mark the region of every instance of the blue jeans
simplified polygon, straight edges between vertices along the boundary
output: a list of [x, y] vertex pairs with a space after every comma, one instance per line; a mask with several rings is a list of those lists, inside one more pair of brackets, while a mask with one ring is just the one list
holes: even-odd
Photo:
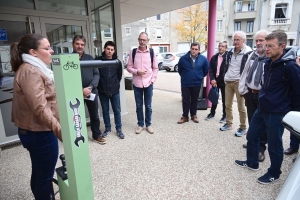
[[107, 130], [111, 130], [110, 116], [109, 111], [109, 102], [110, 100], [111, 104], [114, 114], [115, 126], [116, 130], [120, 130], [122, 129], [120, 104], [120, 93], [115, 94], [110, 96], [103, 94], [99, 93], [99, 97], [101, 104], [103, 113], [103, 117], [105, 125], [105, 127]]
[[86, 100], [84, 100], [84, 101], [87, 106], [90, 117], [90, 123], [92, 134], [93, 139], [98, 139], [101, 135], [102, 134], [100, 130], [100, 122], [98, 110], [98, 101], [97, 96], [96, 94], [94, 101]]
[[285, 114], [283, 113], [263, 113], [258, 110], [256, 110], [251, 120], [247, 135], [247, 165], [254, 168], [259, 166], [258, 157], [260, 146], [260, 137], [266, 130], [267, 134], [268, 151], [270, 157], [271, 165], [268, 169], [268, 173], [275, 178], [279, 178], [281, 172], [280, 168], [283, 160], [283, 150], [282, 137], [284, 128], [281, 122]]
[[34, 196], [36, 200], [49, 200], [53, 190], [52, 184], [52, 180], [54, 173], [55, 168], [58, 157], [58, 141], [53, 132], [49, 131], [33, 132], [28, 130], [24, 130], [19, 128], [18, 133], [20, 140], [24, 148], [25, 148], [29, 151], [31, 160], [32, 167], [31, 182], [31, 189]]
[[[145, 123], [147, 127], [151, 125], [152, 111], [152, 105], [151, 107], [152, 102], [153, 90], [153, 86], [152, 84], [145, 88], [141, 88], [135, 87], [133, 84], [135, 98], [136, 106], [136, 110], [138, 123], [137, 123], [139, 127], [144, 127], [144, 123]], [[144, 122], [143, 105], [143, 101], [145, 104], [145, 122]]]

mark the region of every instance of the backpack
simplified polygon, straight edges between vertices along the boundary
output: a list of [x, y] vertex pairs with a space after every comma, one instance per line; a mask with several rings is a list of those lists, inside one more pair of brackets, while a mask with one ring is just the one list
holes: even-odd
[[[149, 48], [150, 52], [151, 64], [152, 69], [153, 67], [153, 60], [154, 52], [152, 48]], [[134, 65], [135, 54], [136, 55], [137, 48], [134, 48], [132, 52], [132, 59]]]

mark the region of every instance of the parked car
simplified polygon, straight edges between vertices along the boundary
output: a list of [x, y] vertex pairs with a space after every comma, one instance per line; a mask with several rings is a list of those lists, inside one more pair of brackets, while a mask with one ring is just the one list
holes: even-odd
[[167, 53], [158, 53], [156, 54], [159, 71], [160, 70], [164, 69], [162, 67], [163, 60], [166, 54]]
[[[276, 199], [277, 200], [298, 200], [300, 196], [300, 156], [298, 156], [295, 161], [291, 170]], [[292, 111], [290, 111], [290, 112], [286, 114], [282, 121], [283, 126], [287, 129], [293, 134], [299, 138], [300, 138], [300, 123], [299, 125], [300, 117], [300, 112]]]
[[181, 57], [187, 53], [185, 52], [167, 52], [163, 60], [162, 67], [164, 69], [167, 71], [173, 71], [177, 72], [178, 70], [178, 64], [180, 57]]

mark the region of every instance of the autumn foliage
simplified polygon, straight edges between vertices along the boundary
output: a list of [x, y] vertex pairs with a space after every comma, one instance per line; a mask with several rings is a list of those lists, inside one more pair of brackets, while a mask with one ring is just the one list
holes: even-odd
[[194, 5], [177, 10], [177, 11], [180, 15], [180, 17], [179, 21], [175, 22], [172, 26], [176, 32], [176, 35], [179, 41], [192, 43], [193, 42], [198, 42], [201, 44], [206, 44], [207, 42], [207, 35], [208, 15], [208, 11], [207, 11], [205, 2], [198, 4]]

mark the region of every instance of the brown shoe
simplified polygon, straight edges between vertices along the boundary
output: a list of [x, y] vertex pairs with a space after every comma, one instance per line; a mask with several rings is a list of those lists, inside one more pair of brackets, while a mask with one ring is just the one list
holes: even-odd
[[189, 121], [189, 119], [183, 116], [182, 115], [181, 119], [176, 123], [181, 124]]
[[93, 140], [96, 142], [103, 145], [104, 144], [106, 144], [106, 140], [102, 137], [100, 137], [96, 139]]
[[191, 120], [195, 122], [195, 123], [199, 123], [199, 121], [196, 115], [195, 115], [191, 117]]

